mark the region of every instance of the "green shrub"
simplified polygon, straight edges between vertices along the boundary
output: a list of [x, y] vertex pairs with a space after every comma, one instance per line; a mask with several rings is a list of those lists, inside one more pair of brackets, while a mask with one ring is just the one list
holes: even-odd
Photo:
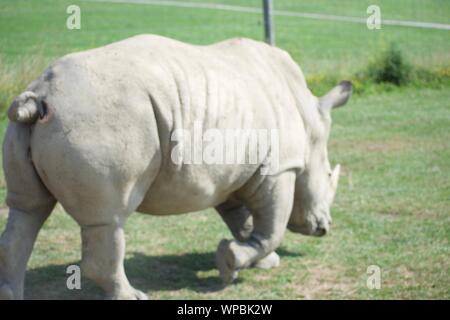
[[365, 73], [365, 78], [369, 79], [376, 83], [390, 83], [398, 86], [406, 84], [409, 82], [411, 75], [411, 67], [405, 60], [400, 50], [393, 44], [392, 44], [385, 49], [381, 51], [369, 65]]
[[390, 45], [373, 58], [366, 68], [361, 71], [354, 74], [344, 74], [340, 73], [334, 74], [313, 74], [307, 75], [307, 83], [312, 92], [318, 96], [325, 94], [341, 80], [346, 79], [352, 81], [354, 94], [372, 94], [396, 90], [399, 86], [423, 88], [441, 88], [450, 86], [450, 66], [443, 66], [437, 69], [425, 68], [418, 66], [413, 66], [406, 62], [401, 52], [394, 45]]

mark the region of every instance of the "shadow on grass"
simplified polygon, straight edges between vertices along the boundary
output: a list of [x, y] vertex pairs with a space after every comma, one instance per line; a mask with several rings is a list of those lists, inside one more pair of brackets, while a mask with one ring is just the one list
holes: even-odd
[[[170, 255], [150, 256], [135, 251], [130, 258], [126, 259], [125, 264], [127, 275], [132, 285], [145, 292], [150, 292], [150, 299], [152, 291], [174, 291], [182, 289], [186, 289], [201, 293], [217, 292], [223, 289], [223, 285], [216, 269], [215, 262], [215, 253], [189, 253], [178, 255]], [[82, 283], [82, 290], [69, 290], [66, 286], [66, 281], [69, 276], [66, 272], [66, 267], [72, 264], [79, 266], [79, 262], [73, 262], [66, 265], [51, 265], [34, 269], [27, 271], [25, 291], [25, 299], [32, 299], [103, 299], [103, 292], [90, 280], [83, 278]], [[276, 251], [282, 257], [295, 257], [302, 256], [302, 253], [292, 252], [282, 248]], [[207, 273], [205, 276], [200, 273]]]

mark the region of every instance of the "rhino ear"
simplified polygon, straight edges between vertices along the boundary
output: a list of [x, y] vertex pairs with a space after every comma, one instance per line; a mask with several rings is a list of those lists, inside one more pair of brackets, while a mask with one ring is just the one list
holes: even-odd
[[319, 106], [321, 110], [329, 112], [331, 111], [331, 109], [339, 107], [343, 105], [348, 101], [352, 94], [352, 82], [345, 80], [342, 81], [335, 87], [325, 95], [319, 99]]

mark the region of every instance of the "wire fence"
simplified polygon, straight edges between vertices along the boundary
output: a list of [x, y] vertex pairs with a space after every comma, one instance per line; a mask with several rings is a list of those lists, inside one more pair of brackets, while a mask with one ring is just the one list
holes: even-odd
[[[307, 73], [355, 72], [361, 69], [380, 48], [394, 42], [413, 64], [430, 68], [438, 68], [450, 66], [450, 1], [434, 0], [425, 1], [419, 0], [273, 0], [272, 20], [274, 33], [270, 36], [265, 36], [265, 25], [263, 11], [263, 0], [63, 0], [39, 2], [18, 1], [13, 15], [0, 11], [0, 17], [9, 30], [2, 34], [0, 54], [3, 58], [15, 60], [22, 55], [42, 55], [49, 58], [56, 58], [67, 53], [100, 46], [141, 33], [153, 33], [195, 44], [204, 45], [235, 37], [244, 37], [271, 42], [288, 51]], [[67, 30], [64, 20], [69, 17], [66, 8], [75, 4], [81, 8], [81, 30]], [[17, 21], [26, 21], [31, 26], [24, 31], [19, 28]], [[5, 21], [10, 21], [9, 27]]]
[[[127, 4], [131, 3], [147, 5], [153, 5], [175, 7], [183, 8], [216, 10], [225, 11], [245, 13], [260, 14], [262, 10], [252, 0], [253, 6], [233, 5], [222, 3], [208, 2], [186, 1], [158, 0], [88, 0], [86, 1], [112, 3], [123, 3]], [[270, 0], [262, 0], [263, 6], [268, 13], [264, 20], [270, 20], [269, 15], [304, 18], [311, 19], [327, 20], [339, 22], [349, 22], [354, 23], [367, 24], [368, 18], [359, 16], [351, 16], [332, 14], [283, 10], [273, 10], [273, 5], [274, 1]], [[450, 30], [450, 24], [434, 22], [418, 21], [394, 19], [383, 19], [382, 24], [396, 26], [433, 29]], [[420, 12], [420, 6], [416, 10]]]
[[[273, 0], [273, 24], [274, 34], [265, 37], [265, 27], [262, 0], [85, 0], [81, 2], [97, 3], [104, 6], [113, 5], [148, 12], [147, 27], [144, 32], [156, 33], [199, 44], [206, 44], [232, 37], [247, 37], [274, 42], [276, 37], [276, 45], [288, 50], [296, 60], [304, 63], [312, 72], [331, 72], [335, 70], [357, 70], [369, 60], [373, 53], [389, 43], [395, 43], [401, 48], [412, 63], [427, 67], [437, 67], [448, 66], [450, 59], [450, 3], [438, 0], [424, 1], [415, 0], [375, 1], [345, 0], [341, 1], [319, 0], [313, 1], [295, 0]], [[154, 20], [156, 14], [158, 19]]]

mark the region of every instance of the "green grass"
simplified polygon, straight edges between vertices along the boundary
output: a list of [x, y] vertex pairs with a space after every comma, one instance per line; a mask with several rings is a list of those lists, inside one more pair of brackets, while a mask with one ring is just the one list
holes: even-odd
[[[74, 51], [102, 45], [140, 33], [154, 33], [168, 36], [193, 43], [206, 44], [231, 37], [240, 36], [262, 39], [261, 16], [253, 14], [145, 5], [127, 4], [95, 3], [86, 1], [22, 0], [10, 1], [0, 0], [0, 52], [8, 59], [14, 60], [20, 57], [40, 52], [45, 56], [53, 58]], [[448, 31], [386, 26], [377, 31], [369, 31], [364, 24], [343, 23], [286, 17], [276, 17], [276, 30], [277, 44], [291, 52], [296, 60], [300, 62], [307, 73], [315, 73], [337, 71], [345, 73], [358, 70], [366, 64], [370, 56], [385, 43], [396, 42], [414, 63], [425, 66], [439, 67], [449, 65], [450, 57], [450, 35]], [[428, 1], [426, 5], [417, 0], [413, 1], [340, 1], [338, 6], [335, 1], [310, 1], [276, 0], [276, 8], [310, 12], [318, 12], [365, 17], [368, 4], [380, 4], [383, 18], [394, 18], [449, 23], [450, 5], [449, 1]], [[76, 3], [82, 10], [82, 30], [67, 30], [65, 26], [67, 5]], [[225, 2], [259, 7], [260, 1], [224, 1]]]
[[[241, 271], [239, 283], [222, 290], [214, 262], [214, 252], [220, 239], [231, 236], [217, 214], [211, 210], [182, 216], [160, 217], [133, 215], [127, 225], [127, 255], [126, 266], [132, 283], [148, 292], [151, 298], [259, 298], [289, 299], [312, 298], [450, 298], [449, 262], [450, 218], [449, 212], [450, 176], [450, 91], [441, 89], [405, 89], [382, 95], [370, 95], [354, 98], [349, 105], [335, 112], [330, 148], [331, 162], [343, 164], [343, 174], [333, 212], [334, 224], [330, 236], [318, 239], [288, 233], [279, 251], [283, 263], [278, 269], [267, 271], [252, 269]], [[65, 289], [65, 269], [69, 264], [80, 263], [80, 243], [77, 225], [58, 209], [46, 224], [38, 240], [30, 264], [26, 293], [28, 298], [99, 298], [101, 293], [91, 283], [84, 281], [82, 292], [72, 292]], [[366, 270], [369, 265], [379, 265], [382, 270], [382, 289], [369, 291], [366, 286]], [[0, 226], [4, 225], [6, 216], [0, 216]]]
[[[262, 17], [254, 14], [146, 5], [128, 4], [98, 3], [88, 1], [50, 0], [33, 1], [29, 0], [0, 1], [0, 106], [0, 110], [4, 110], [16, 95], [20, 93], [29, 81], [37, 76], [48, 62], [67, 53], [103, 45], [141, 33], [155, 33], [198, 44], [208, 44], [228, 38], [240, 36], [262, 39]], [[450, 32], [443, 30], [434, 30], [402, 27], [384, 26], [381, 30], [369, 31], [364, 24], [345, 23], [288, 17], [275, 17], [277, 44], [291, 53], [300, 64], [310, 82], [312, 89], [321, 94], [337, 81], [344, 78], [355, 78], [355, 74], [364, 70], [373, 57], [390, 43], [395, 43], [405, 56], [406, 61], [416, 67], [431, 71], [424, 78], [432, 78], [443, 73], [448, 76], [450, 68]], [[448, 1], [428, 1], [426, 6], [417, 0], [399, 1], [371, 1], [347, 0], [338, 2], [321, 0], [315, 1], [276, 0], [275, 7], [280, 10], [290, 10], [365, 17], [367, 4], [378, 4], [381, 8], [383, 18], [391, 18], [449, 23], [450, 5]], [[66, 7], [74, 3], [81, 7], [81, 30], [67, 30], [66, 25]], [[259, 7], [260, 0], [230, 0], [225, 3]], [[367, 90], [365, 81], [356, 80], [356, 92]]]
[[[399, 0], [395, 1], [389, 0], [339, 0], [339, 4], [332, 0], [299, 1], [297, 0], [274, 0], [274, 9], [279, 10], [314, 13], [321, 13], [335, 15], [361, 17], [365, 16], [366, 10], [369, 5], [378, 5], [382, 11], [382, 15], [384, 19], [395, 19], [425, 21], [431, 21], [439, 23], [450, 23], [450, 18], [448, 14], [450, 8], [450, 4], [445, 0], [436, 0], [428, 1], [425, 7], [423, 0]], [[261, 7], [261, 0], [187, 0], [190, 2], [197, 2], [202, 3], [206, 2], [213, 3], [224, 3], [234, 5], [239, 5], [253, 7]]]
[[[149, 293], [150, 298], [225, 298], [236, 299], [259, 298], [290, 299], [313, 298], [367, 299], [402, 298], [450, 298], [450, 130], [450, 90], [447, 82], [433, 88], [388, 86], [365, 91], [353, 97], [349, 105], [335, 112], [329, 150], [331, 162], [343, 164], [341, 181], [333, 211], [334, 224], [330, 236], [319, 239], [287, 233], [279, 252], [283, 263], [278, 269], [267, 271], [249, 269], [241, 272], [238, 284], [222, 289], [214, 263], [214, 253], [219, 240], [231, 236], [217, 214], [212, 210], [180, 216], [160, 217], [133, 215], [127, 225], [127, 271], [132, 284]], [[204, 44], [235, 36], [262, 38], [261, 18], [256, 15], [152, 6], [92, 3], [84, 1], [0, 1], [0, 104], [5, 105], [34, 77], [39, 74], [48, 61], [69, 52], [98, 46], [139, 33], [157, 33], [193, 43]], [[368, 31], [364, 25], [281, 17], [276, 17], [277, 44], [290, 51], [312, 81], [322, 91], [327, 80], [350, 75], [365, 68], [371, 56], [387, 43], [395, 42], [412, 65], [430, 70], [448, 68], [450, 59], [450, 32], [385, 26], [381, 31]], [[97, 298], [102, 294], [93, 284], [84, 279], [82, 291], [67, 291], [65, 269], [70, 264], [78, 264], [80, 259], [80, 243], [78, 226], [58, 208], [45, 225], [37, 241], [27, 275], [26, 298], [64, 299]], [[275, 0], [276, 9], [358, 16], [364, 16], [367, 4], [380, 4], [384, 18], [415, 20], [449, 23], [450, 6], [448, 1], [430, 1], [425, 5], [419, 0], [355, 1], [309, 1]], [[65, 8], [74, 2], [82, 7], [82, 31], [65, 30]], [[370, 291], [366, 286], [368, 265], [379, 265], [382, 270], [382, 289]], [[225, 3], [259, 6], [260, 0], [232, 0]], [[5, 198], [5, 182], [0, 174], [0, 201]], [[6, 224], [6, 215], [0, 215], [0, 230]], [[0, 123], [0, 130], [4, 132], [6, 123], [3, 119]]]

